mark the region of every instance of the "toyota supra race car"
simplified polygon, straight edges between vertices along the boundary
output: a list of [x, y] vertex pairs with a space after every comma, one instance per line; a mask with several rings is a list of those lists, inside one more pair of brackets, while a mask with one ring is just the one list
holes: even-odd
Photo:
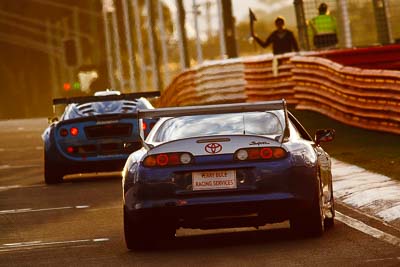
[[140, 134], [140, 129], [148, 132], [154, 120], [150, 119], [142, 121], [149, 124], [138, 127], [136, 108], [147, 109], [153, 109], [152, 105], [145, 97], [159, 96], [159, 92], [122, 94], [118, 91], [107, 90], [98, 92], [93, 96], [64, 98], [52, 100], [54, 105], [67, 105], [59, 121], [55, 120], [47, 127], [42, 135], [44, 143], [44, 181], [48, 184], [61, 183], [66, 174], [117, 171], [121, 171], [129, 154], [141, 147]]
[[125, 239], [128, 249], [146, 248], [154, 246], [159, 238], [173, 238], [178, 228], [193, 228], [206, 229], [236, 227], [253, 227], [289, 220], [291, 228], [296, 232], [311, 236], [318, 236], [334, 223], [334, 204], [330, 158], [319, 143], [333, 140], [334, 129], [322, 129], [317, 131], [314, 140], [291, 113], [287, 110], [285, 100], [264, 102], [155, 109], [151, 110], [138, 110], [138, 118], [160, 118], [145, 140], [143, 147], [129, 156], [123, 171], [123, 207]]

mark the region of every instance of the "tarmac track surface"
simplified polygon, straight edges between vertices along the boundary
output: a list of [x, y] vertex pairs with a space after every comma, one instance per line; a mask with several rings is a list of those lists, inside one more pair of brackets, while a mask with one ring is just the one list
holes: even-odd
[[[122, 216], [121, 185], [119, 176], [97, 176], [93, 177], [79, 176], [66, 178], [63, 184], [49, 187], [43, 183], [43, 152], [40, 134], [46, 126], [46, 119], [0, 121], [0, 266], [400, 266], [400, 230], [350, 207], [338, 203], [337, 210], [339, 215], [334, 228], [329, 230], [320, 238], [298, 238], [291, 233], [287, 223], [266, 226], [259, 229], [249, 228], [227, 229], [207, 231], [179, 229], [175, 240], [162, 243], [155, 249], [147, 251], [131, 252], [126, 249], [123, 237]], [[364, 227], [377, 231], [360, 231]]]

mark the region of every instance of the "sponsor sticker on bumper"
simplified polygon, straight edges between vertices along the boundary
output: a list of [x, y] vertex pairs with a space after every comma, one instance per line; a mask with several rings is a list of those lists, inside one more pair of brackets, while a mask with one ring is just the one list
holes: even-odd
[[192, 172], [192, 186], [194, 191], [203, 190], [208, 190], [229, 189], [233, 189], [237, 188], [236, 175], [235, 170], [221, 170], [217, 171], [210, 171]]

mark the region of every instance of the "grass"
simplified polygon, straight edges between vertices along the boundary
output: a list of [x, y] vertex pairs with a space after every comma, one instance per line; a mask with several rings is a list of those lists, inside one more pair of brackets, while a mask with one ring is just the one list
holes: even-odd
[[400, 135], [393, 134], [382, 132], [366, 130], [346, 125], [329, 118], [316, 112], [306, 111], [290, 110], [294, 114], [313, 137], [316, 129], [323, 128], [334, 128], [336, 131], [335, 139], [330, 143], [321, 144], [324, 148], [332, 157], [342, 161], [362, 167], [370, 171], [382, 174], [400, 181]]

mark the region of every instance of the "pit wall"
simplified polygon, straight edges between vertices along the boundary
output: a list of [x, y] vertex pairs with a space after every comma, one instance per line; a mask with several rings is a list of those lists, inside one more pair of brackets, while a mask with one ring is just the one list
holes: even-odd
[[160, 97], [154, 104], [158, 107], [196, 105], [274, 100], [284, 98], [297, 109], [315, 111], [346, 124], [370, 130], [376, 130], [400, 134], [400, 71], [371, 69], [365, 69], [345, 66], [314, 54], [286, 54], [282, 56], [265, 55], [254, 57], [244, 57], [239, 59], [208, 62], [198, 67], [180, 73], [162, 93]]

